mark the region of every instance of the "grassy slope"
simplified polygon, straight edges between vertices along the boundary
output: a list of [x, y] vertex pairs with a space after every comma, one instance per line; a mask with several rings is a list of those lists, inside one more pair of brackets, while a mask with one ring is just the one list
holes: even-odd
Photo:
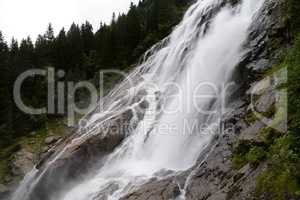
[[26, 136], [19, 138], [11, 145], [5, 148], [0, 150], [0, 184], [6, 182], [10, 179], [12, 175], [10, 169], [10, 163], [13, 158], [14, 154], [21, 149], [26, 149], [26, 151], [33, 153], [36, 155], [38, 155], [46, 145], [45, 145], [44, 141], [50, 134], [56, 136], [60, 136], [64, 135], [67, 131], [68, 128], [66, 126], [62, 121], [63, 120], [52, 120], [48, 122], [47, 122], [46, 126], [30, 134], [26, 134]]

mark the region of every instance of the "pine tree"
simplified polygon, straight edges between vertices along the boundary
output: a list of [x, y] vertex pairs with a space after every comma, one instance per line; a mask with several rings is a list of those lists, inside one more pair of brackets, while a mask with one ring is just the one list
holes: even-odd
[[83, 41], [81, 35], [81, 31], [79, 27], [79, 26], [74, 23], [73, 23], [70, 28], [67, 34], [67, 38], [68, 50], [67, 48], [68, 56], [67, 54], [68, 69], [75, 68], [79, 68], [80, 65], [81, 67], [81, 60], [83, 53]]
[[95, 50], [95, 39], [94, 37], [93, 28], [92, 26], [87, 20], [86, 23], [81, 25], [81, 31], [83, 43], [84, 49], [85, 54], [89, 54], [89, 52]]
[[44, 36], [44, 37], [47, 41], [52, 42], [54, 40], [55, 36], [54, 35], [54, 31], [51, 23], [49, 23], [47, 30]]
[[54, 47], [54, 53], [53, 58], [54, 56], [54, 61], [53, 65], [58, 68], [66, 70], [67, 68], [67, 60], [68, 52], [67, 54], [68, 48], [68, 46], [66, 33], [64, 27], [59, 33], [56, 39], [55, 38]]
[[[183, 7], [193, 0], [140, 0], [138, 5], [131, 4], [127, 14], [113, 14], [110, 25], [101, 22], [99, 30], [94, 34], [92, 25], [88, 22], [80, 25], [73, 23], [67, 33], [63, 28], [56, 37], [51, 23], [49, 24], [45, 33], [38, 36], [34, 45], [31, 39], [27, 38], [21, 41], [19, 46], [17, 41], [13, 39], [9, 49], [0, 33], [0, 91], [3, 96], [10, 96], [10, 98], [4, 98], [0, 100], [1, 113], [0, 120], [0, 133], [2, 124], [9, 126], [5, 128], [5, 132], [11, 131], [13, 137], [21, 136], [25, 133], [30, 132], [35, 125], [44, 122], [35, 116], [29, 116], [23, 113], [13, 104], [12, 89], [17, 76], [26, 70], [33, 68], [38, 68], [42, 69], [47, 66], [51, 66], [66, 71], [66, 76], [60, 81], [69, 81], [67, 80], [79, 81], [86, 78], [94, 79], [99, 69], [112, 68], [124, 69], [135, 63], [142, 54], [151, 46], [169, 33], [173, 25], [179, 22], [182, 15]], [[26, 80], [23, 86], [22, 93], [27, 104], [41, 107], [46, 104], [46, 83], [43, 77], [34, 77]]]
[[8, 47], [4, 40], [2, 33], [0, 31], [0, 93], [2, 96], [2, 98], [0, 98], [0, 147], [2, 147], [8, 144], [12, 140], [11, 117], [10, 115], [11, 111], [10, 109], [12, 104], [10, 96], [10, 85], [9, 87], [10, 81], [9, 82], [10, 73], [8, 63]]
[[[131, 56], [133, 54], [133, 50], [137, 47], [140, 42], [142, 33], [141, 26], [142, 23], [140, 21], [136, 6], [132, 3], [131, 4], [129, 13], [128, 11], [127, 19], [127, 23], [128, 31], [127, 29], [128, 38], [127, 38], [129, 49], [131, 50], [130, 52]], [[132, 57], [134, 58], [129, 60], [130, 63], [134, 61], [138, 57]]]

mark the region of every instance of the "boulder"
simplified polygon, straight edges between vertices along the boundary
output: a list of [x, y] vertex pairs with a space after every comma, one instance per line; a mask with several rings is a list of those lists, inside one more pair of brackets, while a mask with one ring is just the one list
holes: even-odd
[[166, 180], [154, 181], [141, 186], [140, 188], [124, 197], [119, 200], [143, 200], [147, 199], [152, 200], [166, 200], [175, 199], [181, 194], [179, 186], [180, 185], [173, 180], [167, 179]]
[[34, 154], [28, 151], [24, 148], [23, 148], [14, 155], [11, 164], [12, 172], [14, 176], [24, 176], [33, 168], [34, 164], [35, 157]]
[[238, 139], [244, 141], [250, 141], [256, 143], [262, 143], [263, 141], [261, 137], [260, 136], [261, 131], [267, 126], [262, 122], [258, 121], [256, 121], [245, 129], [242, 130], [240, 134]]
[[0, 194], [3, 193], [5, 193], [9, 191], [9, 190], [5, 185], [1, 184], [0, 185]]
[[267, 90], [267, 91], [263, 93], [259, 99], [257, 101], [255, 106], [256, 110], [260, 113], [265, 113], [267, 112], [272, 108], [270, 107], [276, 103], [276, 92], [273, 90]]
[[104, 122], [98, 127], [92, 127], [94, 131], [93, 134], [88, 134], [80, 135], [76, 134], [58, 143], [56, 147], [47, 152], [38, 164], [39, 174], [43, 174], [38, 183], [31, 193], [28, 199], [39, 199], [48, 200], [49, 198], [58, 197], [65, 187], [69, 187], [75, 182], [83, 180], [88, 174], [101, 167], [105, 161], [107, 155], [113, 151], [126, 137], [129, 129], [132, 124], [130, 122], [134, 115], [132, 109], [128, 109], [119, 115], [113, 117], [109, 120]]
[[53, 136], [50, 136], [46, 138], [44, 142], [45, 142], [46, 145], [50, 145], [54, 143], [58, 140], [57, 137]]

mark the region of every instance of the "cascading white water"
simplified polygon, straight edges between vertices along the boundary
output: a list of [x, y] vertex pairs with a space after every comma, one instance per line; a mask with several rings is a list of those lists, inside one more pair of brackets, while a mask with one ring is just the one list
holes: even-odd
[[[79, 137], [87, 137], [96, 133], [97, 126], [112, 117], [130, 108], [136, 113], [135, 104], [125, 104], [130, 98], [141, 92], [145, 94], [139, 102], [146, 101], [148, 105], [146, 109], [142, 121], [135, 117], [130, 122], [138, 125], [130, 131], [125, 141], [110, 154], [104, 165], [89, 179], [77, 184], [61, 196], [59, 200], [93, 200], [103, 193], [109, 199], [118, 199], [153, 177], [162, 170], [171, 170], [175, 172], [188, 169], [195, 164], [202, 150], [208, 146], [213, 136], [218, 133], [223, 110], [223, 96], [212, 97], [216, 92], [222, 94], [222, 88], [228, 84], [233, 71], [243, 55], [242, 46], [248, 35], [247, 31], [255, 14], [262, 5], [263, 0], [244, 0], [239, 4], [234, 6], [230, 4], [223, 6], [224, 0], [198, 0], [187, 12], [181, 22], [167, 39], [146, 53], [145, 59], [137, 69], [129, 75], [128, 80], [123, 82], [104, 99], [101, 112], [94, 112], [89, 115], [87, 125], [90, 129]], [[24, 189], [20, 188], [14, 196], [12, 200], [21, 200], [24, 195]], [[104, 192], [112, 185], [115, 189], [109, 193]], [[217, 111], [207, 113], [208, 109]], [[203, 98], [205, 94], [211, 96], [209, 97]], [[29, 184], [27, 179], [23, 184]]]

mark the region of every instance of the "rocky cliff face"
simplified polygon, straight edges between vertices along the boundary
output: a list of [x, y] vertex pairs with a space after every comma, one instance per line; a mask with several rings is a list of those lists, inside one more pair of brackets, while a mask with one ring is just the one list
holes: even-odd
[[[225, 116], [223, 122], [224, 132], [213, 140], [210, 146], [200, 156], [196, 165], [190, 169], [176, 174], [166, 171], [161, 172], [161, 178], [152, 179], [133, 192], [122, 198], [122, 200], [159, 200], [180, 199], [183, 195], [188, 200], [204, 200], [253, 199], [256, 187], [256, 177], [267, 167], [264, 162], [254, 166], [250, 163], [245, 163], [238, 168], [234, 166], [233, 158], [236, 145], [241, 142], [246, 143], [260, 143], [259, 133], [268, 125], [260, 120], [256, 119], [249, 120], [251, 109], [250, 105], [254, 104], [257, 110], [263, 113], [270, 111], [278, 99], [272, 90], [267, 89], [253, 102], [250, 95], [253, 87], [259, 83], [265, 74], [278, 60], [285, 42], [289, 41], [289, 34], [283, 17], [285, 4], [285, 0], [266, 0], [264, 5], [254, 21], [250, 30], [251, 34], [245, 46], [248, 51], [236, 70], [234, 79], [239, 87], [232, 96], [230, 102], [231, 112]], [[116, 146], [122, 142], [127, 134], [114, 128], [121, 124], [128, 123], [133, 116], [130, 109], [114, 119], [104, 127], [109, 130], [117, 130], [117, 132], [84, 137], [77, 141], [76, 145], [66, 148], [75, 136], [69, 137], [57, 142], [56, 146], [47, 151], [37, 165], [41, 174], [47, 168], [44, 175], [38, 181], [38, 185], [32, 194], [32, 199], [48, 199], [49, 195], [58, 194], [63, 188], [60, 186], [71, 187], [72, 182], [82, 179], [91, 172], [90, 166], [99, 167], [109, 153], [113, 151]], [[272, 79], [268, 88], [276, 86], [276, 80]], [[105, 200], [105, 195], [99, 194], [96, 200]], [[280, 124], [281, 130], [285, 131], [284, 122]], [[63, 153], [58, 159], [54, 159], [59, 153]], [[107, 189], [107, 192], [114, 191], [113, 187]], [[53, 162], [50, 166], [46, 165], [49, 161]], [[143, 112], [138, 115], [142, 118]]]
[[[94, 127], [98, 132], [95, 134], [87, 134], [80, 136], [80, 131], [76, 131], [71, 136], [67, 136], [59, 140], [57, 140], [55, 146], [54, 146], [43, 153], [40, 160], [36, 164], [35, 168], [39, 170], [35, 176], [36, 182], [33, 189], [30, 194], [29, 199], [52, 199], [59, 196], [61, 191], [72, 186], [72, 183], [82, 180], [91, 174], [95, 168], [95, 170], [101, 167], [103, 162], [106, 160], [106, 156], [114, 150], [125, 138], [130, 125], [132, 128], [131, 120], [134, 116], [132, 110], [128, 109], [122, 113], [111, 117], [109, 121], [100, 124], [100, 126]], [[144, 111], [148, 104], [142, 101], [138, 105], [141, 111], [136, 114], [140, 121], [144, 116]], [[45, 142], [47, 142], [53, 139], [53, 138], [48, 137]], [[81, 130], [86, 133], [90, 130]], [[124, 126], [120, 129], [120, 123]]]
[[[251, 103], [258, 112], [267, 113], [278, 100], [274, 94], [274, 89], [277, 83], [271, 78], [273, 81], [266, 86], [261, 96], [253, 101], [251, 101], [251, 92], [254, 86], [258, 84], [263, 78], [265, 73], [271, 69], [278, 60], [283, 49], [288, 46], [289, 36], [287, 25], [284, 20], [284, 10], [286, 2], [283, 0], [267, 0], [256, 19], [253, 23], [250, 36], [246, 46], [248, 52], [236, 71], [235, 77], [241, 87], [237, 91], [232, 97], [231, 102], [232, 111], [229, 115], [225, 116], [223, 121], [225, 129], [222, 135], [215, 139], [209, 148], [200, 156], [198, 164], [188, 171], [162, 180], [153, 180], [143, 186], [138, 190], [123, 198], [130, 200], [142, 200], [146, 199], [157, 200], [164, 200], [180, 198], [180, 194], [184, 193], [187, 200], [227, 200], [256, 199], [255, 194], [257, 178], [266, 167], [266, 163], [263, 162], [256, 166], [246, 163], [238, 169], [234, 166], [233, 159], [236, 144], [243, 142], [260, 143], [259, 134], [267, 125], [260, 120], [253, 119], [249, 120], [249, 116], [251, 112]], [[286, 132], [286, 122], [284, 119], [279, 122], [280, 131]], [[276, 41], [279, 45], [274, 47], [274, 41]], [[262, 197], [258, 199], [269, 199]]]

